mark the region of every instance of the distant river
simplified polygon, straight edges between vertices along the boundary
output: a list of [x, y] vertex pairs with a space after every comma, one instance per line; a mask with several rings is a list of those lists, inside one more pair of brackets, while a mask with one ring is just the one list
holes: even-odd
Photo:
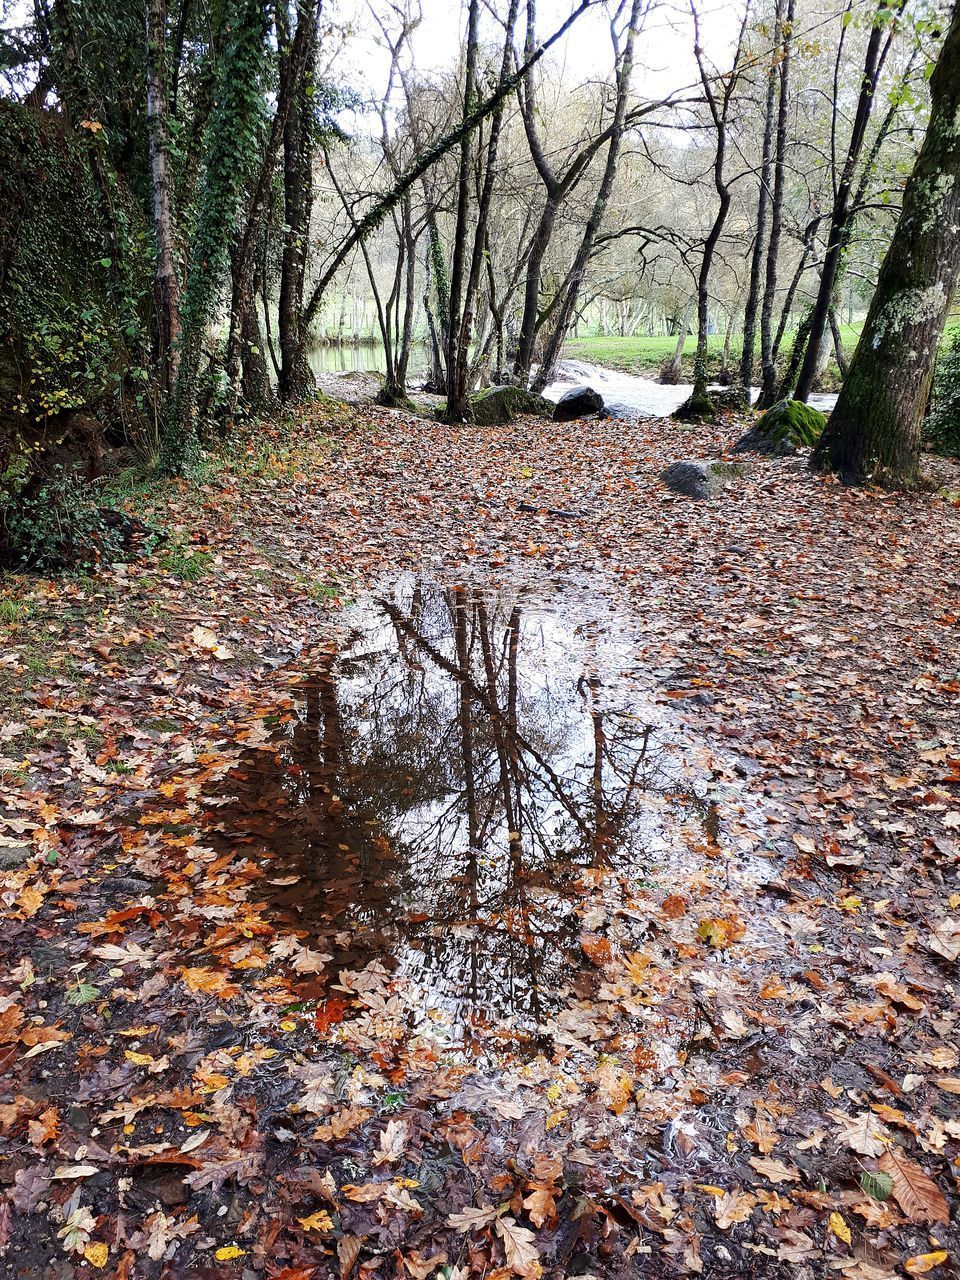
[[[589, 385], [599, 391], [608, 407], [619, 417], [668, 417], [689, 397], [693, 385], [682, 383], [664, 385], [650, 379], [579, 361], [564, 361], [559, 365], [559, 378], [545, 389], [545, 396], [555, 402], [574, 386]], [[837, 398], [835, 394], [811, 395], [809, 403], [825, 413], [834, 407]], [[753, 387], [752, 394], [756, 398], [759, 389]]]
[[[630, 418], [669, 416], [687, 399], [692, 389], [690, 384], [663, 385], [651, 379], [580, 361], [562, 361], [556, 381], [546, 388], [545, 395], [554, 402], [575, 385], [590, 385], [600, 392], [610, 409], [619, 416]], [[326, 376], [355, 372], [385, 372], [385, 350], [380, 342], [360, 343], [330, 343], [313, 347], [309, 353], [310, 364], [316, 374]], [[411, 384], [415, 387], [426, 366], [426, 348], [417, 345], [413, 350]], [[826, 413], [833, 408], [837, 397], [833, 393], [810, 396], [810, 404]]]

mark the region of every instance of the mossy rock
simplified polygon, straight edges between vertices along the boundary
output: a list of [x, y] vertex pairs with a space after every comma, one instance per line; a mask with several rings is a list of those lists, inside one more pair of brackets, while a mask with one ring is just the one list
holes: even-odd
[[712, 423], [716, 421], [717, 411], [714, 401], [709, 393], [693, 394], [676, 409], [672, 415], [673, 419], [681, 422]]
[[752, 451], [779, 457], [794, 455], [801, 448], [813, 447], [819, 439], [826, 424], [826, 415], [799, 401], [786, 399], [778, 402], [763, 414], [756, 423], [734, 446], [736, 452]]
[[547, 417], [552, 416], [554, 405], [535, 393], [514, 386], [501, 386], [480, 392], [471, 397], [470, 403], [474, 422], [481, 426], [504, 425], [523, 413]]
[[721, 495], [726, 488], [747, 475], [747, 469], [743, 464], [726, 462], [721, 460], [689, 460], [675, 462], [665, 469], [661, 477], [665, 485], [676, 493], [699, 500], [711, 499]]

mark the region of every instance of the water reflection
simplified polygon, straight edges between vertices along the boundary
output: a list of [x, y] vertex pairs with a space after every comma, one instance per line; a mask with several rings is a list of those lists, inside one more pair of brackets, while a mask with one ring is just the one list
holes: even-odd
[[373, 958], [418, 992], [417, 1004], [445, 1035], [460, 1039], [504, 1025], [509, 1033], [532, 1036], [571, 991], [596, 976], [581, 951], [585, 897], [602, 880], [609, 899], [627, 905], [646, 877], [658, 877], [681, 822], [701, 822], [710, 837], [711, 813], [680, 783], [678, 757], [650, 716], [624, 708], [631, 698], [617, 676], [630, 654], [613, 621], [577, 623], [563, 607], [536, 606], [521, 594], [408, 582], [354, 610], [352, 634], [334, 647], [299, 695], [299, 707], [266, 750], [249, 751], [227, 780], [228, 796], [216, 819], [225, 838], [250, 842], [252, 856], [271, 859], [268, 881], [297, 880], [271, 889], [327, 955], [332, 984], [341, 968], [360, 969]]

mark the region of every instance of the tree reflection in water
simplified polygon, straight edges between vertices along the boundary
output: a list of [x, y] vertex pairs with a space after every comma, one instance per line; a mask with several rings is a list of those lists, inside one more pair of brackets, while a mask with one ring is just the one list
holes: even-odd
[[695, 808], [655, 727], [636, 715], [612, 708], [619, 654], [610, 629], [599, 623], [578, 625], [559, 609], [529, 606], [521, 595], [408, 582], [354, 610], [355, 631], [305, 686], [300, 710], [266, 751], [249, 751], [227, 780], [229, 799], [218, 811], [219, 830], [259, 846], [253, 856], [271, 856], [268, 880], [300, 879], [275, 894], [310, 931], [312, 944], [332, 955], [330, 974], [379, 959], [387, 970], [420, 989], [419, 1006], [445, 1040], [500, 1033], [536, 1041], [538, 1027], [561, 1006], [572, 983], [588, 982], [578, 938], [585, 926], [577, 905], [599, 877], [607, 877], [623, 904], [662, 862], [672, 832]]

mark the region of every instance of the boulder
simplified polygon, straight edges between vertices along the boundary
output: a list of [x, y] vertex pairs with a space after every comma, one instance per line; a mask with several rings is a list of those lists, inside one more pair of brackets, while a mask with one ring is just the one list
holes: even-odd
[[800, 448], [811, 447], [816, 444], [826, 423], [826, 416], [819, 411], [799, 401], [786, 399], [776, 403], [760, 417], [754, 425], [737, 442], [734, 447], [735, 452], [751, 451], [777, 457], [794, 456]]
[[662, 479], [666, 486], [675, 492], [699, 500], [710, 499], [719, 495], [729, 483], [746, 475], [748, 469], [741, 464], [712, 460], [675, 461], [662, 474]]
[[553, 404], [542, 397], [522, 388], [511, 386], [499, 386], [478, 393], [470, 398], [474, 423], [483, 426], [502, 425], [511, 421], [520, 414], [531, 414], [548, 417], [552, 416]]
[[566, 422], [600, 414], [604, 411], [604, 401], [600, 393], [588, 386], [580, 386], [572, 389], [564, 394], [553, 409], [553, 420], [559, 422]]

